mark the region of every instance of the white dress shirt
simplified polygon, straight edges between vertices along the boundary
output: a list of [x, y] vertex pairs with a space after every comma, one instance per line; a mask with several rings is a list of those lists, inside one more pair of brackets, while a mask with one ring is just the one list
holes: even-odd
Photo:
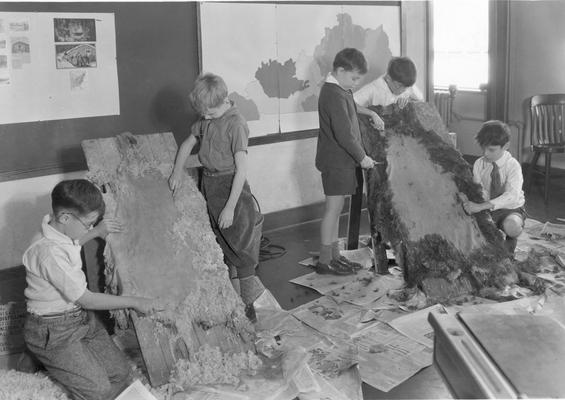
[[43, 218], [41, 231], [34, 238], [30, 246], [23, 255], [23, 263], [26, 269], [26, 280], [27, 286], [24, 292], [27, 300], [27, 308], [29, 312], [40, 315], [70, 311], [78, 306], [74, 303], [85, 293], [87, 285], [85, 275], [82, 270], [81, 246], [74, 244], [72, 239], [49, 225], [51, 215], [47, 215]]
[[482, 186], [483, 197], [485, 201], [490, 201], [494, 206], [493, 210], [502, 209], [515, 209], [524, 206], [525, 202], [524, 194], [522, 189], [523, 181], [522, 169], [520, 164], [507, 150], [503, 154], [496, 162], [501, 177], [500, 181], [504, 187], [504, 193], [494, 199], [490, 199], [491, 174], [493, 167], [492, 163], [483, 157], [476, 160], [473, 167], [473, 180]]
[[373, 106], [386, 106], [395, 103], [400, 97], [409, 97], [416, 98], [423, 101], [423, 94], [414, 86], [407, 88], [404, 92], [399, 95], [393, 94], [385, 80], [383, 75], [360, 89], [354, 93], [354, 99], [357, 104], [364, 107]]

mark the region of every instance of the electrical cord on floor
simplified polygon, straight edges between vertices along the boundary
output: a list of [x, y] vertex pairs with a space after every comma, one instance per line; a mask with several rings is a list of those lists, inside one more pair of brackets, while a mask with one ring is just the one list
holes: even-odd
[[267, 237], [263, 236], [261, 238], [260, 248], [259, 261], [265, 261], [278, 258], [283, 256], [287, 251], [283, 246], [272, 244], [270, 240]]

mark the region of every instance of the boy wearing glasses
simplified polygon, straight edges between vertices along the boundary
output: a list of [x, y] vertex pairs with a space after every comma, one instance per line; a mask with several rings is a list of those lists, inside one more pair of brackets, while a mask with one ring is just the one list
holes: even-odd
[[26, 269], [26, 290], [27, 313], [24, 329], [24, 337], [27, 347], [43, 364], [51, 377], [62, 385], [77, 399], [114, 399], [129, 383], [129, 366], [124, 356], [111, 339], [105, 329], [89, 310], [104, 310], [132, 308], [142, 313], [149, 313], [161, 308], [156, 300], [146, 298], [119, 296], [90, 292], [87, 288], [86, 278], [82, 270], [81, 247], [85, 242], [96, 237], [104, 238], [108, 233], [121, 231], [120, 223], [109, 220], [95, 224], [104, 214], [105, 207], [101, 192], [90, 182], [83, 179], [63, 181], [56, 185], [51, 194], [53, 214], [44, 216], [41, 229], [23, 255], [23, 263]]
[[206, 200], [211, 226], [224, 255], [224, 260], [230, 270], [231, 281], [246, 307], [246, 316], [253, 322], [257, 321], [253, 303], [266, 289], [255, 273], [255, 269], [259, 262], [259, 255], [263, 217], [256, 209], [255, 201], [246, 178], [247, 174], [247, 149], [249, 132], [247, 123], [234, 104], [229, 100], [227, 86], [220, 76], [208, 73], [198, 77], [190, 96], [193, 107], [203, 117], [191, 127], [191, 133], [181, 145], [176, 158], [175, 165], [169, 180], [169, 186], [174, 191], [180, 187], [186, 161], [196, 143], [200, 141], [199, 159], [203, 167], [201, 190]]
[[423, 94], [414, 86], [416, 79], [416, 68], [412, 60], [407, 57], [394, 57], [389, 62], [387, 69], [387, 73], [361, 88], [361, 89], [354, 93], [354, 99], [358, 106], [358, 112], [362, 114], [370, 116], [376, 129], [384, 130], [384, 123], [374, 111], [368, 109], [369, 106], [385, 106], [396, 103], [398, 104], [400, 108], [404, 108], [409, 101], [423, 101]]

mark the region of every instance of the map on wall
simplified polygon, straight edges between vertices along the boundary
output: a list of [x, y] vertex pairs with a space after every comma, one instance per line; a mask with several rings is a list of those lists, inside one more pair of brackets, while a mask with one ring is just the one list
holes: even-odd
[[396, 4], [384, 5], [289, 4], [209, 3], [200, 3], [201, 50], [202, 71], [215, 73], [223, 77], [228, 87], [230, 99], [235, 103], [248, 122], [252, 136], [314, 129], [318, 127], [317, 103], [319, 91], [332, 67], [333, 60], [337, 52], [346, 47], [354, 47], [362, 51], [367, 59], [369, 70], [361, 84], [368, 83], [384, 73], [390, 57], [400, 55], [400, 9]]
[[0, 12], [0, 124], [5, 124], [47, 120], [54, 120], [120, 114], [117, 70], [114, 13], [42, 13]]

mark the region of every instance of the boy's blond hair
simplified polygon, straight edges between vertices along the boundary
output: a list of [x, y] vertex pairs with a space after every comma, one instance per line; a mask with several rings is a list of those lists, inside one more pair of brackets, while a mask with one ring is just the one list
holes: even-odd
[[220, 76], [210, 73], [205, 73], [198, 77], [195, 82], [194, 87], [189, 96], [192, 105], [195, 110], [203, 116], [209, 108], [214, 108], [219, 107], [228, 95], [227, 87], [224, 81]]

